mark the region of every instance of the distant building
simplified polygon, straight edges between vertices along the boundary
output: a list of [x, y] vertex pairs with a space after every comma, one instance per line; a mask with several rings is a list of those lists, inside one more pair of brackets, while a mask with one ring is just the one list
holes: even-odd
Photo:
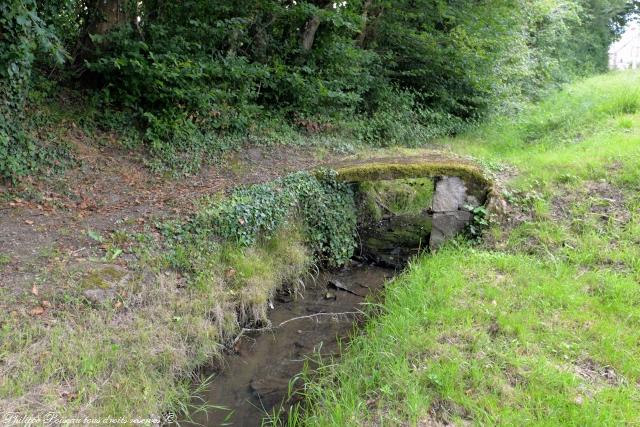
[[609, 69], [633, 69], [640, 68], [640, 25], [636, 22], [632, 22], [619, 41], [613, 43], [609, 50]]

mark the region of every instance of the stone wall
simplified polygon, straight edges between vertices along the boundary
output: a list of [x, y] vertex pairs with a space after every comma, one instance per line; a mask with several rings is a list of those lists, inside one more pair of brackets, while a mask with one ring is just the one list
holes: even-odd
[[423, 213], [432, 217], [432, 228], [429, 238], [428, 246], [432, 250], [438, 249], [446, 241], [463, 231], [473, 219], [472, 209], [485, 204], [492, 214], [504, 211], [504, 202], [497, 193], [494, 181], [487, 176], [479, 165], [470, 160], [450, 154], [438, 152], [426, 152], [420, 155], [413, 156], [373, 158], [346, 161], [328, 166], [338, 172], [338, 179], [352, 183], [367, 181], [390, 180], [412, 178], [430, 178], [434, 180], [434, 197], [431, 207]]
[[435, 189], [431, 209], [433, 217], [432, 222], [432, 227], [429, 244], [430, 249], [434, 250], [438, 248], [447, 240], [453, 237], [464, 230], [465, 226], [472, 220], [472, 215], [471, 210], [481, 205], [484, 201], [486, 192], [484, 190], [470, 186], [460, 178], [455, 176], [450, 177], [446, 176], [436, 178], [435, 183]]

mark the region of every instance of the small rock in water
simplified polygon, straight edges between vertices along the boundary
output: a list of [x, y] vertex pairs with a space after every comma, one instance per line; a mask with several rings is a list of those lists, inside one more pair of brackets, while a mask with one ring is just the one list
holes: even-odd
[[262, 377], [258, 376], [253, 378], [250, 384], [250, 387], [254, 395], [258, 398], [265, 408], [271, 408], [278, 404], [286, 394], [288, 387], [289, 378], [280, 376], [268, 376]]
[[357, 296], [362, 296], [358, 294], [357, 294], [337, 280], [329, 280], [328, 283], [329, 287], [346, 292], [350, 293]]
[[335, 300], [337, 298], [334, 292], [328, 291], [325, 295], [325, 299], [333, 299]]

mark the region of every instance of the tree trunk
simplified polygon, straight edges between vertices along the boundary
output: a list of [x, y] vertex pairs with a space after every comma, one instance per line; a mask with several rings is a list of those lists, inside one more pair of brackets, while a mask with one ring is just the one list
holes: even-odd
[[[88, 22], [87, 31], [90, 34], [104, 35], [114, 28], [124, 23], [127, 23], [129, 18], [124, 7], [125, 0], [93, 0], [93, 5], [89, 6], [90, 21]], [[93, 6], [93, 10], [91, 10], [91, 6]]]
[[372, 4], [372, 0], [366, 0], [363, 6], [363, 14], [362, 12], [363, 26], [361, 32], [358, 34], [357, 41], [358, 46], [364, 47], [366, 37], [368, 29], [367, 23], [369, 10]]
[[96, 43], [92, 40], [91, 36], [96, 35], [102, 36], [119, 26], [128, 23], [131, 18], [127, 12], [126, 6], [126, 2], [131, 0], [87, 0], [86, 7], [85, 24], [75, 49], [74, 54], [74, 71], [79, 75], [86, 74], [85, 61], [95, 55], [97, 47]]
[[303, 51], [308, 51], [312, 48], [315, 38], [316, 33], [320, 25], [321, 21], [319, 16], [315, 15], [305, 24], [305, 27], [303, 33], [301, 37], [301, 43]]

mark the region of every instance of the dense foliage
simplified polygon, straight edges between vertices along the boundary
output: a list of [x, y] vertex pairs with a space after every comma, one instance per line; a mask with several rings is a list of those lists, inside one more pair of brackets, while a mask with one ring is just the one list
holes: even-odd
[[[356, 210], [351, 187], [336, 180], [335, 172], [325, 171], [316, 176], [303, 172], [297, 172], [271, 182], [238, 189], [225, 199], [212, 201], [194, 217], [187, 222], [169, 223], [165, 228], [166, 234], [180, 251], [184, 251], [186, 247], [192, 247], [193, 240], [206, 243], [205, 246], [215, 246], [216, 242], [230, 241], [243, 247], [255, 245], [259, 239], [269, 239], [292, 221], [301, 225], [303, 234], [307, 244], [318, 260], [333, 266], [341, 265], [352, 257], [355, 246], [356, 220]], [[198, 245], [197, 251], [207, 250]]]
[[[636, 5], [625, 0], [462, 0], [450, 2], [439, 0], [358, 0], [338, 2], [323, 0], [171, 1], [157, 0], [13, 0], [0, 5], [0, 49], [3, 104], [0, 140], [0, 172], [7, 179], [31, 172], [24, 164], [33, 153], [34, 143], [9, 143], [16, 140], [26, 141], [19, 119], [35, 63], [37, 71], [73, 87], [83, 86], [100, 114], [95, 118], [103, 127], [127, 129], [128, 148], [140, 146], [150, 153], [157, 166], [193, 170], [213, 152], [228, 147], [230, 137], [258, 136], [262, 127], [309, 132], [342, 132], [353, 139], [373, 144], [414, 144], [428, 137], [457, 132], [489, 112], [517, 110], [524, 100], [536, 97], [553, 86], [606, 68], [606, 49]], [[65, 66], [52, 72], [62, 57], [62, 46], [69, 56]], [[7, 98], [16, 104], [7, 109]]]
[[48, 27], [38, 15], [35, 0], [11, 0], [0, 4], [0, 180], [12, 178], [36, 171], [49, 162], [52, 156], [44, 146], [35, 143], [29, 136], [25, 127], [25, 102], [32, 74], [32, 66], [38, 53], [59, 63], [63, 61], [62, 49], [53, 29]]

